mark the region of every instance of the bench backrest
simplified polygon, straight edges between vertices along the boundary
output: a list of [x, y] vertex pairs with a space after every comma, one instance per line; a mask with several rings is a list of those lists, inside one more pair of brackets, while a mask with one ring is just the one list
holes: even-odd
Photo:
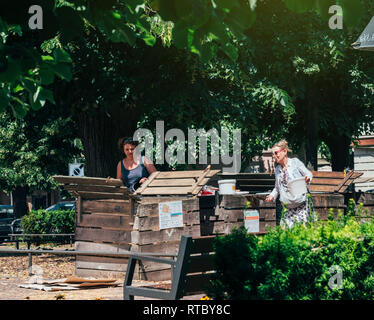
[[[177, 294], [177, 300], [183, 296], [205, 293], [205, 288], [209, 286], [209, 280], [214, 270], [214, 266], [212, 258], [214, 253], [213, 248], [213, 241], [216, 236], [206, 236], [194, 238], [189, 237], [192, 245], [188, 253], [188, 258], [186, 258], [185, 263], [186, 268], [182, 272], [183, 275], [180, 283], [179, 294]], [[182, 241], [186, 237], [182, 237]]]

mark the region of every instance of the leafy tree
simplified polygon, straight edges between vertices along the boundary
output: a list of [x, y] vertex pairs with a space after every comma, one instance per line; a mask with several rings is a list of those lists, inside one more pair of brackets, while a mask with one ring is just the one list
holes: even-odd
[[[351, 44], [355, 41], [374, 11], [373, 5], [364, 2], [367, 13], [364, 20], [354, 29], [330, 30], [319, 16], [312, 12], [297, 14], [287, 9], [281, 1], [265, 1], [259, 3], [256, 10], [257, 18], [251, 29], [247, 31], [248, 39], [239, 43], [239, 77], [248, 84], [250, 95], [259, 98], [259, 91], [263, 97], [261, 110], [265, 110], [271, 99], [271, 87], [279, 98], [273, 108], [265, 112], [257, 120], [269, 123], [271, 132], [279, 131], [289, 139], [297, 151], [306, 150], [306, 160], [317, 167], [317, 149], [320, 142], [326, 143], [331, 153], [333, 170], [340, 171], [349, 165], [349, 148], [353, 137], [359, 134], [360, 127], [373, 121], [373, 60], [368, 52], [358, 52], [351, 49]], [[289, 95], [282, 98], [282, 90]]]
[[[60, 80], [73, 80], [72, 69], [80, 66], [67, 52], [71, 53], [76, 41], [80, 41], [93, 30], [101, 34], [104, 39], [117, 43], [126, 43], [131, 46], [136, 46], [138, 38], [147, 45], [154, 46], [160, 31], [167, 30], [171, 35], [171, 41], [176, 48], [185, 49], [200, 57], [203, 62], [207, 62], [214, 58], [218, 53], [222, 53], [235, 62], [238, 57], [239, 49], [232, 41], [244, 38], [245, 32], [256, 20], [256, 0], [243, 1], [239, 0], [196, 1], [193, 6], [190, 0], [173, 1], [159, 0], [150, 1], [132, 0], [97, 0], [93, 1], [75, 0], [37, 1], [22, 0], [6, 5], [2, 3], [0, 29], [1, 33], [0, 54], [0, 107], [4, 109], [10, 107], [15, 116], [22, 117], [31, 109], [40, 110], [47, 101], [53, 103], [62, 91], [52, 83]], [[141, 112], [139, 103], [131, 105], [133, 112], [123, 111], [120, 105], [116, 102], [111, 115], [104, 103], [86, 103], [87, 113], [78, 112], [82, 132], [89, 132], [90, 126], [97, 132], [105, 133], [105, 129], [114, 125], [102, 114], [109, 114], [113, 117], [126, 119], [126, 129], [121, 129], [119, 123], [113, 128], [118, 128], [109, 134], [112, 138], [120, 132], [131, 132]], [[113, 152], [112, 148], [105, 147], [91, 151], [95, 145], [109, 146], [109, 141], [104, 133], [104, 139], [88, 139], [83, 141], [88, 162], [94, 168], [99, 168], [107, 161], [101, 160], [98, 164], [93, 163], [94, 159], [100, 159], [101, 155]], [[326, 23], [327, 10], [332, 1], [328, 0], [311, 0], [305, 1], [283, 0], [287, 7], [296, 12], [301, 13], [310, 10], [315, 10], [323, 15]], [[42, 30], [30, 30], [28, 23], [30, 16], [27, 12], [31, 4], [39, 4], [43, 10], [44, 23], [47, 27]], [[362, 16], [361, 3], [350, 4], [346, 1], [339, 0], [347, 17]], [[92, 175], [104, 176], [113, 171], [104, 165], [104, 169], [94, 169], [90, 171]], [[285, 101], [286, 93], [276, 100]], [[97, 115], [98, 109], [102, 108], [101, 113]], [[270, 85], [268, 93], [272, 94]], [[162, 27], [154, 28], [155, 24]], [[156, 52], [149, 51], [151, 55]], [[347, 22], [352, 22], [350, 17]]]
[[58, 186], [51, 176], [54, 174], [66, 174], [67, 170], [67, 164], [78, 151], [73, 141], [76, 136], [76, 128], [70, 117], [60, 112], [59, 114], [55, 111], [55, 107], [49, 105], [38, 112], [29, 112], [24, 119], [18, 119], [4, 112], [0, 113], [0, 189], [8, 192], [12, 192], [13, 196], [16, 217], [20, 217], [26, 213], [26, 195], [35, 190], [49, 190], [54, 189]]
[[[70, 67], [73, 63], [62, 49], [70, 42], [82, 37], [89, 28], [96, 28], [110, 41], [127, 43], [133, 46], [138, 38], [150, 45], [155, 45], [156, 35], [151, 32], [153, 21], [159, 19], [173, 22], [172, 39], [177, 48], [189, 50], [199, 55], [203, 60], [208, 61], [220, 50], [234, 61], [238, 58], [238, 50], [231, 42], [232, 35], [240, 39], [255, 20], [256, 0], [216, 0], [215, 2], [203, 0], [192, 2], [188, 0], [77, 0], [40, 0], [36, 1], [26, 0], [20, 0], [12, 2], [1, 2], [0, 29], [1, 33], [0, 52], [0, 107], [4, 109], [9, 106], [17, 116], [23, 116], [30, 108], [39, 109], [47, 99], [54, 100], [47, 87], [56, 76], [67, 80], [71, 79]], [[308, 0], [304, 1], [290, 0], [283, 0], [287, 7], [301, 13], [310, 10], [316, 10], [326, 18], [329, 6], [334, 3], [341, 4], [348, 23], [352, 23], [353, 18], [362, 16], [362, 7], [360, 2], [351, 2], [344, 0]], [[33, 30], [28, 26], [31, 15], [27, 12], [32, 5], [38, 5], [43, 11], [43, 30]], [[39, 47], [50, 38], [60, 43], [54, 53], [54, 59], [45, 56]]]

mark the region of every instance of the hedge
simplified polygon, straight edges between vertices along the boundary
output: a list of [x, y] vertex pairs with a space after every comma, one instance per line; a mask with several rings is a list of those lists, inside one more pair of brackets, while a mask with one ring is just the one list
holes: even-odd
[[214, 261], [217, 272], [211, 282], [212, 288], [208, 290], [208, 295], [214, 299], [240, 299], [295, 300], [374, 299], [374, 218], [366, 222], [360, 222], [352, 215], [347, 214], [335, 220], [311, 222], [307, 225], [299, 224], [290, 229], [284, 229], [278, 226], [269, 230], [267, 234], [263, 236], [248, 235], [244, 228], [234, 229], [230, 235], [216, 237], [214, 245], [215, 249]]
[[21, 226], [24, 234], [46, 234], [53, 233], [57, 234], [70, 233], [75, 233], [75, 210], [62, 210], [48, 211], [41, 209], [37, 210], [34, 210], [29, 213], [21, 218]]

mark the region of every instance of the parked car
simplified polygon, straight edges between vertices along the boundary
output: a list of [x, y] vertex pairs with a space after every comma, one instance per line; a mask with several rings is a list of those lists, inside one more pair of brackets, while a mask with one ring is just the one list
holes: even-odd
[[76, 206], [76, 205], [75, 201], [61, 201], [63, 202], [59, 202], [47, 208], [46, 207], [46, 211], [63, 210], [75, 210]]
[[11, 225], [14, 220], [14, 207], [11, 205], [0, 205], [0, 243], [9, 238], [8, 234], [12, 233]]

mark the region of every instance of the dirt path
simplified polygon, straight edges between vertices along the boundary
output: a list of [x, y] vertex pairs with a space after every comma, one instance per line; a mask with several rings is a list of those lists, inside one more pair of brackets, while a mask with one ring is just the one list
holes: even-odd
[[[123, 279], [117, 279], [118, 286], [114, 287], [85, 289], [68, 291], [64, 290], [58, 291], [45, 291], [32, 289], [20, 288], [19, 284], [27, 284], [31, 280], [28, 271], [28, 255], [8, 255], [2, 254], [0, 257], [0, 300], [123, 300]], [[69, 256], [61, 256], [46, 254], [33, 256], [33, 269], [41, 273], [43, 279], [63, 279], [71, 276], [75, 276], [75, 257]], [[135, 285], [151, 285], [155, 284], [154, 282], [134, 281]], [[204, 295], [198, 295], [184, 298], [184, 300], [198, 300]], [[54, 249], [68, 249], [69, 245], [55, 247]], [[156, 284], [167, 283], [165, 282], [160, 282]], [[0, 247], [5, 247], [5, 245], [0, 245]], [[140, 297], [136, 299], [145, 299]]]

